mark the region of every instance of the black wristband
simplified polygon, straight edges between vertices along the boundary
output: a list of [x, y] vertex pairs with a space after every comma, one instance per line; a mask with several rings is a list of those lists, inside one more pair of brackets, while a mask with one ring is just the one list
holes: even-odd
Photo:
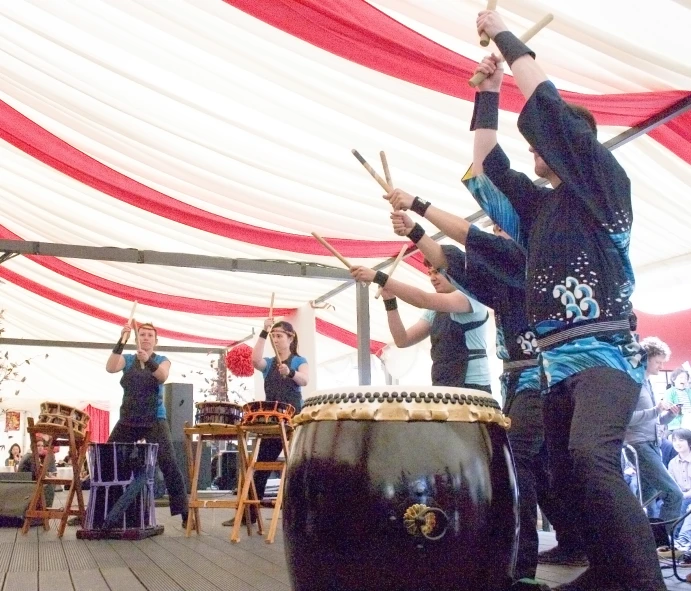
[[259, 338], [262, 339], [266, 339], [268, 336], [268, 331], [264, 330], [262, 330], [259, 335]]
[[159, 368], [159, 364], [150, 358], [144, 363], [144, 367], [153, 373]]
[[287, 377], [293, 379], [296, 373], [297, 372], [293, 369], [291, 369], [289, 373], [288, 372]]
[[373, 282], [382, 287], [384, 287], [389, 277], [387, 274], [380, 271], [376, 271], [373, 281]]
[[536, 54], [530, 50], [525, 43], [509, 31], [503, 31], [495, 36], [494, 41], [510, 68], [516, 60], [524, 55], [529, 55], [534, 59]]
[[484, 92], [477, 92], [475, 96], [474, 109], [470, 125], [470, 131], [474, 131], [477, 129], [489, 129], [498, 130], [499, 92], [482, 91]]
[[397, 300], [394, 296], [394, 298], [386, 299], [385, 298], [384, 303], [386, 311], [392, 311], [397, 310], [398, 306], [397, 305]]
[[414, 212], [424, 218], [427, 208], [431, 205], [431, 203], [416, 196], [413, 201], [411, 205], [410, 210]]
[[421, 238], [425, 235], [425, 230], [421, 225], [416, 223], [412, 230], [410, 232], [407, 237], [414, 243], [417, 244]]
[[115, 354], [119, 355], [123, 352], [125, 345], [122, 341], [118, 341], [115, 345], [112, 351]]

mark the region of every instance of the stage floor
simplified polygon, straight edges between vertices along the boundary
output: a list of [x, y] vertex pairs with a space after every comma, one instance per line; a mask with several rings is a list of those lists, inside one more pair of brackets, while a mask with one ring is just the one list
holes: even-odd
[[[179, 517], [171, 518], [166, 507], [158, 507], [157, 512], [158, 523], [165, 526], [165, 534], [138, 541], [83, 541], [76, 538], [77, 527], [68, 527], [62, 540], [57, 538], [54, 521], [50, 532], [34, 526], [25, 537], [18, 529], [0, 528], [0, 590], [10, 591], [290, 591], [286, 566], [280, 524], [274, 545], [266, 544], [263, 537], [256, 535], [247, 538], [245, 529], [239, 544], [229, 542], [229, 528], [221, 526], [221, 522], [230, 517], [232, 510], [200, 510], [203, 534], [185, 539]], [[559, 567], [539, 568], [538, 577], [551, 586], [573, 579], [582, 569]], [[671, 569], [663, 569], [669, 590], [690, 589], [689, 584], [675, 581]], [[545, 550], [555, 544], [553, 534], [540, 532], [541, 546]], [[691, 569], [681, 569], [680, 573], [683, 578]], [[264, 510], [264, 515], [268, 517], [271, 510]]]

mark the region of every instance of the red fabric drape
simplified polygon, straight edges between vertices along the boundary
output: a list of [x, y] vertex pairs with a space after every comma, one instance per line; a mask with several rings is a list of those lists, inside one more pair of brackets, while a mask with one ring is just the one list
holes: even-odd
[[[472, 75], [476, 66], [475, 62], [446, 48], [410, 29], [363, 0], [223, 0], [227, 3], [281, 30], [329, 52], [372, 69], [426, 88], [466, 100], [474, 100], [475, 91], [468, 86], [467, 81]], [[691, 95], [691, 91], [676, 91], [599, 95], [591, 95], [562, 91], [562, 96], [568, 101], [583, 105], [593, 112], [598, 123], [604, 125], [633, 126], [665, 109], [680, 100]], [[661, 133], [650, 135], [680, 157], [691, 163], [689, 140], [680, 141], [683, 136], [668, 122]], [[500, 108], [518, 113], [525, 102], [512, 77], [504, 76]]]
[[[24, 116], [4, 102], [0, 100], [0, 137], [17, 148], [61, 172], [109, 196], [154, 214], [194, 228], [239, 241], [280, 250], [316, 255], [331, 255], [328, 251], [312, 237], [271, 230], [231, 220], [184, 203], [148, 187], [106, 166], [63, 141]], [[401, 241], [374, 241], [328, 238], [329, 243], [345, 256], [368, 258], [396, 256], [401, 246]]]
[[110, 415], [109, 411], [103, 410], [90, 405], [88, 405], [84, 410], [90, 417], [89, 425], [90, 437], [91, 442], [98, 443], [103, 443], [107, 442], [110, 430]]

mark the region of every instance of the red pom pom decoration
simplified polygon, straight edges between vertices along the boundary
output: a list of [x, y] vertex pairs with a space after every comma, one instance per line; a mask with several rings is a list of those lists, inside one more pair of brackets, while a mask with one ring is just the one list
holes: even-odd
[[227, 368], [231, 373], [237, 377], [249, 377], [253, 375], [254, 369], [252, 362], [252, 348], [245, 344], [240, 344], [227, 352], [225, 359]]

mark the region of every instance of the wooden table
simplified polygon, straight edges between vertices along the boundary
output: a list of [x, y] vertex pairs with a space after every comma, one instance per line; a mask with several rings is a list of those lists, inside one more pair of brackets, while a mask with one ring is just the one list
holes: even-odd
[[[189, 478], [191, 483], [191, 490], [189, 498], [189, 514], [185, 535], [189, 536], [193, 528], [200, 535], [201, 527], [199, 516], [199, 509], [212, 508], [231, 508], [236, 510], [236, 526], [231, 529], [231, 539], [236, 542], [239, 540], [239, 528], [241, 520], [237, 518], [242, 512], [239, 508], [239, 497], [234, 499], [198, 499], [198, 483], [202, 452], [202, 442], [210, 440], [236, 440], [238, 447], [238, 479], [237, 488], [238, 492], [244, 489], [247, 464], [247, 450], [245, 433], [242, 427], [234, 425], [226, 425], [214, 423], [198, 424], [193, 427], [186, 422], [184, 429], [186, 452]], [[251, 522], [248, 504], [243, 508], [246, 515], [247, 533], [251, 535]], [[256, 491], [253, 480], [250, 479], [248, 493], [253, 500], [257, 499]], [[258, 533], [263, 533], [262, 522], [258, 522]], [[193, 453], [193, 441], [196, 437], [196, 449]]]

